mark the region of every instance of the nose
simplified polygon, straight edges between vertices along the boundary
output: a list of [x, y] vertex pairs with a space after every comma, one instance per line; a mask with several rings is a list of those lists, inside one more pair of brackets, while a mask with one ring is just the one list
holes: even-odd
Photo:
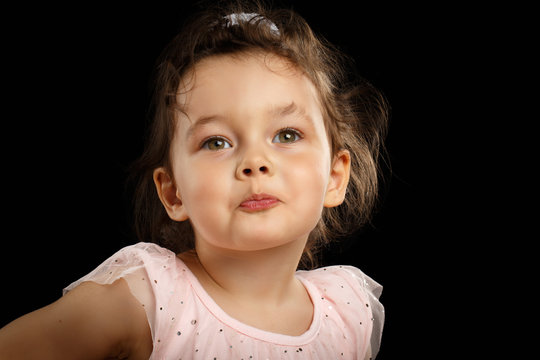
[[273, 166], [270, 160], [263, 156], [262, 154], [251, 156], [247, 155], [239, 165], [236, 172], [237, 178], [242, 179], [250, 178], [262, 175], [272, 175], [273, 171]]
[[[247, 176], [248, 176], [252, 175], [253, 171], [251, 168], [244, 168], [242, 171], [243, 174]], [[262, 166], [258, 168], [258, 172], [262, 174], [264, 174], [268, 173], [268, 167], [266, 166]]]

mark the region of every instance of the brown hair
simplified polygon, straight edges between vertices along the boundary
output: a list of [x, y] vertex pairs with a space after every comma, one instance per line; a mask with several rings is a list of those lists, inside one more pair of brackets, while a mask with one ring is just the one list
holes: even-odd
[[[351, 79], [352, 71], [346, 67], [347, 58], [331, 45], [314, 34], [304, 19], [291, 10], [270, 10], [258, 2], [244, 2], [236, 1], [231, 4], [214, 6], [205, 9], [188, 20], [180, 32], [168, 45], [158, 60], [153, 98], [153, 118], [150, 126], [145, 149], [133, 168], [139, 178], [134, 200], [135, 219], [135, 229], [140, 240], [155, 242], [177, 253], [194, 248], [194, 235], [189, 221], [175, 222], [169, 218], [157, 195], [152, 175], [155, 168], [163, 166], [170, 171], [170, 146], [173, 138], [177, 108], [176, 101], [181, 79], [202, 59], [217, 55], [259, 52], [278, 55], [296, 66], [313, 82], [319, 92], [326, 129], [331, 145], [332, 155], [343, 149], [348, 149], [351, 155], [351, 175], [344, 203], [336, 208], [324, 208], [320, 221], [309, 237], [301, 264], [302, 268], [313, 266], [315, 251], [336, 237], [344, 235], [369, 221], [377, 197], [378, 187], [378, 159], [388, 120], [388, 107], [383, 95], [363, 79]], [[233, 21], [229, 14], [256, 14]]]

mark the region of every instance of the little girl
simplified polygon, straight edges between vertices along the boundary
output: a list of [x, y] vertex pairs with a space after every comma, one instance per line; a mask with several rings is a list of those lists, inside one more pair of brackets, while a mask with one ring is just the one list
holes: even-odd
[[0, 359], [374, 359], [379, 348], [384, 318], [383, 306], [378, 301], [382, 287], [352, 266], [333, 266], [307, 271], [314, 261], [314, 252], [327, 241], [366, 221], [376, 196], [378, 149], [386, 127], [387, 111], [384, 98], [366, 82], [350, 87], [339, 53], [316, 37], [302, 18], [291, 11], [237, 5], [207, 9], [190, 21], [168, 46], [159, 61], [154, 102], [154, 116], [145, 152], [135, 166], [140, 176], [135, 205], [137, 231], [142, 242], [123, 248], [86, 276], [67, 287], [61, 300], [16, 320], [0, 330]]

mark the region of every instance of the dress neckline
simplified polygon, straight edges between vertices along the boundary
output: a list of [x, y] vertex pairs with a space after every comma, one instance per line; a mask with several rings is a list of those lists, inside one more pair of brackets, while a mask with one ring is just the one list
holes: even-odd
[[319, 300], [321, 297], [319, 290], [307, 279], [303, 276], [304, 272], [297, 272], [296, 276], [301, 282], [308, 294], [313, 305], [313, 317], [310, 327], [303, 334], [296, 336], [276, 333], [260, 329], [244, 323], [228, 315], [214, 300], [205, 290], [195, 275], [189, 268], [182, 259], [176, 256], [176, 262], [179, 269], [186, 275], [189, 282], [201, 302], [214, 317], [225, 325], [232, 328], [246, 336], [275, 344], [291, 346], [297, 346], [304, 345], [312, 341], [319, 334], [321, 312]]

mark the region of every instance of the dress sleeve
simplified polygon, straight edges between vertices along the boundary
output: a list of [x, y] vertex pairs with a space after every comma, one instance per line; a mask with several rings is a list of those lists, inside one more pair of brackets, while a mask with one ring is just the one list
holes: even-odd
[[357, 268], [352, 266], [343, 266], [342, 268], [346, 270], [358, 284], [367, 297], [370, 307], [372, 315], [372, 331], [370, 341], [372, 358], [375, 358], [380, 348], [385, 317], [385, 313], [383, 305], [379, 300], [382, 292], [382, 286], [361, 271]]
[[163, 294], [155, 291], [156, 285], [163, 277], [163, 270], [174, 266], [175, 257], [173, 253], [168, 250], [151, 243], [138, 243], [138, 244], [126, 247], [122, 249], [106, 260], [94, 270], [85, 276], [66, 287], [63, 291], [64, 295], [68, 292], [84, 282], [93, 282], [104, 285], [111, 284], [120, 279], [124, 279], [127, 283], [132, 294], [144, 307], [152, 334], [153, 339], [157, 320], [156, 315], [156, 301], [160, 301], [159, 296]]

